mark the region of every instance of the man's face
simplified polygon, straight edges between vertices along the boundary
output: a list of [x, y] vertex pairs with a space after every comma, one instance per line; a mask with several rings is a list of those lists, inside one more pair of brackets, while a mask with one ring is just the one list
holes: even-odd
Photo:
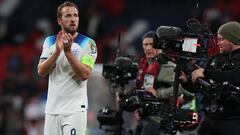
[[229, 41], [225, 39], [220, 35], [218, 33], [217, 43], [220, 49], [220, 52], [223, 53], [231, 52], [232, 50], [232, 43]]
[[153, 46], [153, 38], [147, 37], [148, 38], [144, 38], [143, 43], [143, 49], [146, 57], [148, 58], [152, 58], [156, 56], [157, 54], [157, 49], [154, 49]]
[[79, 23], [79, 20], [78, 11], [75, 7], [65, 6], [67, 7], [63, 7], [61, 13], [62, 11], [62, 15], [59, 19], [58, 17], [58, 22], [60, 26], [61, 24], [61, 28], [66, 32], [69, 33], [73, 33], [77, 32], [78, 27]]

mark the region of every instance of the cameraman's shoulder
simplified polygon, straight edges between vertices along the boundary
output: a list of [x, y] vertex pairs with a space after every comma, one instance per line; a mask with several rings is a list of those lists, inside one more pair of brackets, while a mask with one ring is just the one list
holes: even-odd
[[225, 55], [220, 53], [219, 54], [211, 55], [213, 56], [209, 57], [209, 61], [210, 61], [222, 58], [223, 57], [225, 57]]
[[161, 65], [161, 68], [175, 68], [176, 66], [176, 64], [174, 62], [170, 61], [169, 61], [166, 63]]
[[173, 74], [174, 70], [176, 66], [176, 64], [170, 61], [169, 60], [166, 64], [162, 64], [161, 67], [160, 73], [161, 71], [162, 75], [164, 71], [164, 74], [169, 74], [167, 75], [172, 74]]

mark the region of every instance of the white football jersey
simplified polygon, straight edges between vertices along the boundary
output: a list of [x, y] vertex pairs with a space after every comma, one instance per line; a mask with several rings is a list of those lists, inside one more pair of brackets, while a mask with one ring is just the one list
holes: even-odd
[[[75, 74], [66, 57], [63, 51], [62, 51], [57, 60], [53, 70], [49, 74], [48, 95], [45, 113], [50, 114], [70, 114], [85, 110], [88, 108], [87, 87], [87, 80], [83, 81]], [[74, 55], [78, 58], [80, 62], [87, 65], [92, 68], [95, 62], [97, 55], [96, 45], [94, 41], [88, 37], [84, 36], [85, 35], [78, 34], [73, 43], [71, 49]], [[56, 35], [54, 36], [50, 36], [45, 39], [43, 46], [43, 50], [40, 59], [46, 59], [53, 54], [56, 48]]]

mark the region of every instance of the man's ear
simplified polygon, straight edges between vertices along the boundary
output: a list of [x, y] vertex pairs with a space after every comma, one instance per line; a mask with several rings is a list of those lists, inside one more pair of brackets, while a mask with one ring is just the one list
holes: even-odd
[[59, 25], [62, 25], [62, 19], [61, 18], [57, 18], [57, 21]]

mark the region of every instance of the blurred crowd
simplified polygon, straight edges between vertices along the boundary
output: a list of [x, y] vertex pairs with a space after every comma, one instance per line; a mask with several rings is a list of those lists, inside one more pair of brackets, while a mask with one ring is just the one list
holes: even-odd
[[[26, 0], [0, 0], [0, 93], [0, 135], [42, 135], [42, 129], [44, 117], [44, 106], [46, 101], [47, 91], [47, 78], [39, 78], [37, 74], [37, 66], [43, 41], [47, 35], [56, 34], [60, 29], [56, 21], [56, 7], [65, 0], [42, 0], [38, 1]], [[161, 25], [165, 25], [176, 26], [186, 30], [185, 22], [189, 18], [198, 18], [200, 22], [208, 24], [213, 33], [216, 33], [217, 28], [225, 22], [231, 20], [240, 21], [240, 0], [145, 0], [133, 0], [129, 1], [125, 0], [76, 0], [74, 1], [79, 7], [80, 13], [80, 25], [79, 32], [89, 36], [95, 40], [97, 44], [98, 54], [97, 63], [111, 63], [116, 57], [116, 55], [131, 55], [139, 58], [143, 53], [141, 45], [141, 35], [149, 30], [154, 30]], [[94, 82], [89, 81], [89, 85]], [[116, 53], [119, 48], [119, 54]]]

